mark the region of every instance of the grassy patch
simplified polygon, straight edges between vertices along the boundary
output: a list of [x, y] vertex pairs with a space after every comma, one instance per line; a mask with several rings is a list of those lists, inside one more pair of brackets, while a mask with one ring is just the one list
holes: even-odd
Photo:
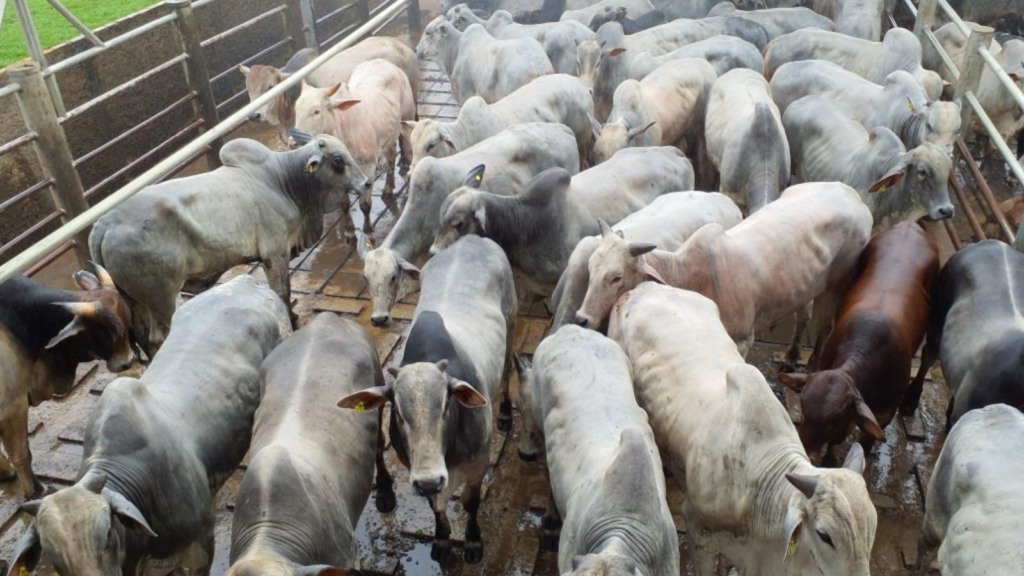
[[[94, 29], [148, 6], [155, 4], [157, 0], [63, 0], [62, 4], [89, 28]], [[42, 45], [44, 50], [80, 35], [78, 31], [45, 0], [27, 0]], [[0, 27], [0, 66], [5, 66], [26, 57], [27, 53], [13, 2], [7, 2], [3, 23]]]

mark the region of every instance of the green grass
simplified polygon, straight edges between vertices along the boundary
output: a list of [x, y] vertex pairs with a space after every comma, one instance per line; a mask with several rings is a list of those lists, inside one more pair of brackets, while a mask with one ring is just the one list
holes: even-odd
[[[158, 0], [63, 0], [62, 4], [89, 28], [94, 29], [148, 6], [155, 4]], [[45, 0], [27, 0], [42, 45], [44, 50], [81, 35], [78, 31]], [[27, 53], [17, 18], [17, 13], [12, 1], [8, 0], [0, 32], [0, 68], [26, 57]]]

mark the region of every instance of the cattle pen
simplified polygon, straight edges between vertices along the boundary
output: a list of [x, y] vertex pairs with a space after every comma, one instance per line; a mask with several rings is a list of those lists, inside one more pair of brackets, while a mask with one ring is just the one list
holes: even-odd
[[[17, 124], [0, 147], [0, 165], [11, 182], [1, 202], [0, 282], [22, 272], [60, 284], [76, 265], [86, 267], [88, 228], [102, 215], [153, 182], [217, 167], [219, 149], [226, 139], [249, 136], [271, 145], [277, 134], [247, 120], [249, 113], [302, 81], [318, 64], [368, 35], [383, 33], [406, 38], [414, 45], [421, 25], [440, 8], [428, 0], [342, 1], [284, 0], [251, 3], [243, 21], [236, 16], [223, 17], [216, 31], [198, 16], [227, 0], [168, 0], [143, 24], [104, 40], [87, 38], [55, 63], [33, 62], [11, 66], [0, 92], [0, 129]], [[458, 556], [442, 567], [429, 558], [434, 519], [426, 505], [412, 494], [406, 471], [389, 452], [388, 466], [396, 476], [399, 506], [394, 514], [380, 514], [369, 501], [358, 526], [361, 568], [369, 574], [557, 574], [557, 554], [541, 544], [541, 515], [550, 502], [544, 465], [518, 460], [514, 438], [521, 431], [518, 417], [513, 432], [494, 435], [481, 518], [488, 548], [482, 564], [465, 566]], [[945, 0], [901, 0], [889, 16], [894, 24], [912, 22], [915, 35], [939, 48], [931, 29], [943, 19], [957, 23], [970, 38], [967, 65], [961, 71], [944, 55], [947, 73], [962, 109], [965, 136], [976, 123], [989, 135], [1010, 172], [980, 166], [963, 136], [955, 144], [957, 163], [949, 181], [956, 197], [957, 218], [932, 226], [944, 239], [946, 256], [967, 243], [993, 237], [1012, 243], [1016, 232], [999, 207], [1000, 201], [1020, 193], [1024, 172], [975, 97], [983, 66], [990, 66], [1023, 111], [1024, 94], [999, 70], [987, 49], [993, 29], [964, 24]], [[890, 425], [869, 466], [868, 487], [879, 514], [879, 528], [872, 560], [873, 575], [912, 574], [925, 489], [943, 437], [942, 422], [948, 393], [942, 383], [929, 380], [919, 414]], [[291, 261], [291, 282], [296, 312], [304, 323], [319, 311], [333, 312], [357, 319], [372, 336], [382, 362], [396, 366], [416, 301], [414, 294], [396, 305], [391, 326], [371, 326], [370, 303], [357, 251], [340, 237], [341, 217], [329, 214], [320, 241]], [[82, 453], [83, 433], [89, 412], [113, 377], [99, 362], [81, 365], [76, 388], [64, 398], [32, 410], [30, 424], [36, 472], [49, 485], [73, 484]], [[257, 100], [246, 105], [238, 65], [270, 61], [281, 63], [296, 49], [316, 46], [322, 55]], [[446, 76], [434, 62], [422, 62], [418, 109], [421, 118], [453, 120], [459, 111]], [[104, 67], [89, 61], [151, 34], [160, 34], [160, 62], [143, 71], [104, 72]], [[784, 354], [787, 326], [757, 342], [748, 361], [761, 369], [795, 420], [800, 418], [798, 396], [777, 381], [772, 364]], [[246, 467], [244, 462], [218, 496], [214, 576], [226, 571], [234, 495]], [[541, 304], [520, 311], [512, 343], [518, 352], [532, 353], [547, 329], [548, 315]], [[19, 500], [0, 495], [0, 554], [6, 560], [31, 518], [18, 510]], [[383, 176], [378, 174], [373, 201], [374, 239], [382, 238], [395, 218], [380, 198]], [[681, 544], [687, 537], [679, 511], [682, 494], [674, 487], [668, 492]], [[453, 537], [458, 546], [465, 528], [462, 510], [452, 501]], [[138, 116], [130, 124], [110, 119], [112, 103]], [[257, 266], [239, 266], [224, 276], [223, 281], [242, 273], [262, 274]], [[154, 100], [145, 106], [122, 104], [125, 97]], [[247, 52], [218, 49], [237, 40]], [[86, 137], [85, 122], [104, 135]], [[7, 228], [14, 210], [20, 210], [17, 224]], [[176, 90], [153, 97], [172, 81]], [[408, 183], [402, 178], [397, 191], [403, 195]]]

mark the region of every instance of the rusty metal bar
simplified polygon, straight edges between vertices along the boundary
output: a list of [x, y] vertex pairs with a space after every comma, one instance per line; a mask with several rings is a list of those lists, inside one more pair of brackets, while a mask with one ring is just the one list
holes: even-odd
[[960, 153], [977, 184], [979, 191], [983, 198], [984, 202], [993, 213], [996, 221], [1006, 241], [1012, 243], [1014, 236], [1014, 232], [1010, 227], [1000, 210], [999, 205], [975, 161], [961, 138], [957, 138], [956, 146]]
[[[334, 18], [345, 11], [355, 6], [355, 2], [350, 2], [347, 4], [345, 4], [338, 8], [324, 15], [316, 20], [317, 25], [321, 25], [326, 21]], [[321, 42], [321, 47], [323, 44]]]
[[82, 214], [74, 218], [59, 229], [0, 266], [0, 282], [5, 281], [26, 269], [75, 235], [87, 229], [93, 222], [165, 175], [184, 159], [188, 158], [204, 147], [228, 134], [247, 120], [248, 115], [298, 84], [315, 69], [345, 49], [350, 47], [367, 35], [374, 27], [394, 14], [406, 8], [407, 0], [398, 0], [351, 34], [262, 95], [232, 114], [222, 122], [200, 135], [191, 142], [144, 172], [127, 184], [123, 186]]
[[994, 125], [985, 113], [976, 97], [973, 93], [967, 93], [967, 99], [968, 103], [975, 111], [978, 120], [986, 130], [993, 144], [1001, 154], [1011, 170], [1021, 184], [1024, 184], [1024, 167], [1022, 167], [1015, 156]]
[[186, 95], [142, 122], [113, 138], [102, 145], [74, 160], [75, 167], [77, 167], [107, 150], [121, 141], [148, 127], [153, 123], [157, 121], [173, 111], [178, 106], [191, 100], [197, 96], [194, 92], [190, 92]]
[[100, 53], [113, 48], [171, 22], [177, 19], [177, 15], [173, 12], [126, 32], [105, 42], [105, 46], [97, 46], [65, 59], [51, 66], [49, 74], [45, 71], [43, 75], [55, 74], [87, 60]]
[[947, 219], [942, 221], [945, 229], [956, 252], [961, 249], [962, 244], [950, 219]]
[[77, 242], [75, 240], [71, 240], [49, 254], [34, 265], [25, 272], [25, 276], [32, 277], [53, 262], [70, 250], [77, 246]]
[[64, 123], [81, 115], [94, 107], [135, 88], [142, 83], [159, 74], [178, 65], [187, 60], [187, 55], [180, 54], [175, 57], [128, 81], [86, 102], [67, 112], [65, 116], [59, 120]]
[[956, 180], [955, 176], [951, 174], [949, 181], [950, 184], [972, 231], [978, 241], [985, 239], [986, 237], [977, 218], [968, 202], [966, 195], [963, 189]]
[[31, 131], [0, 146], [0, 156], [3, 156], [24, 145], [35, 141], [38, 135], [33, 131]]
[[[23, 242], [29, 237], [36, 233], [46, 226], [63, 216], [63, 212], [59, 210], [50, 214], [0, 247], [0, 257], [15, 247]], [[80, 260], [80, 265], [85, 265]]]
[[15, 195], [12, 196], [0, 203], [0, 213], [1, 213], [15, 204], [23, 200], [45, 188], [53, 183], [52, 179], [47, 178], [29, 187]]
[[331, 45], [331, 44], [335, 39], [348, 33], [355, 27], [358, 26], [358, 23], [354, 23], [342, 29], [330, 37], [321, 44], [320, 47], [322, 49], [327, 46]]
[[158, 152], [188, 133], [197, 129], [202, 125], [203, 121], [199, 119], [189, 124], [182, 130], [176, 133], [144, 154], [140, 156], [117, 171], [102, 180], [90, 188], [85, 193], [85, 197], [88, 199], [105, 186], [141, 164]]
[[271, 52], [291, 42], [292, 38], [290, 36], [273, 44], [266, 48], [219, 73], [211, 78], [211, 82], [215, 83], [233, 73], [237, 73], [239, 65], [248, 65], [257, 59], [262, 57]]
[[359, 22], [365, 22], [369, 20], [370, 16], [370, 11], [369, 0], [355, 0], [355, 2], [357, 13], [357, 17]]
[[221, 40], [253, 26], [259, 22], [272, 16], [285, 11], [286, 6], [282, 4], [272, 9], [233, 27], [200, 42], [200, 46], [205, 48]]

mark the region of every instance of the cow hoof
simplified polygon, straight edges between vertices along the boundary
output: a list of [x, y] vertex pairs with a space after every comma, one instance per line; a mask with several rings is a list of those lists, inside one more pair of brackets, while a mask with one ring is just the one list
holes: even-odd
[[899, 408], [899, 415], [906, 417], [913, 417], [918, 409], [917, 402], [913, 403], [902, 403]]
[[447, 540], [434, 540], [431, 551], [431, 559], [442, 565], [449, 561], [451, 554], [451, 541], [446, 539]]
[[536, 450], [531, 452], [524, 451], [520, 449], [517, 449], [518, 456], [522, 461], [529, 462], [533, 462], [538, 460], [538, 454]]
[[467, 564], [475, 564], [480, 562], [483, 558], [483, 551], [482, 542], [466, 542], [463, 553], [464, 559]]
[[381, 513], [390, 513], [394, 511], [397, 505], [396, 495], [392, 487], [385, 490], [377, 489], [375, 500], [376, 509]]

